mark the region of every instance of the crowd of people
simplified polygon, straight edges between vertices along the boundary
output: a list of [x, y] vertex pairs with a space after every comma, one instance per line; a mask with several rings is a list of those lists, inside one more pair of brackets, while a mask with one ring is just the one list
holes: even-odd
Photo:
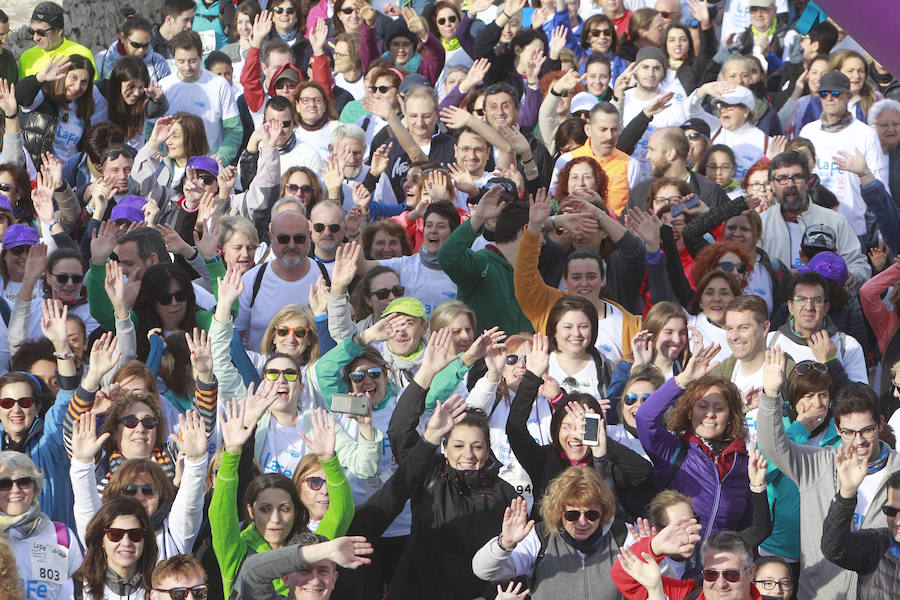
[[0, 9], [0, 598], [7, 600], [350, 600], [618, 600], [887, 600], [900, 585], [900, 214], [900, 83], [835, 21], [805, 18], [807, 0], [411, 0], [400, 5], [382, 0], [163, 0], [161, 15], [125, 8], [116, 38], [93, 50], [70, 38], [63, 6], [46, 0], [35, 7], [28, 26], [34, 44], [17, 55], [6, 47], [11, 20]]

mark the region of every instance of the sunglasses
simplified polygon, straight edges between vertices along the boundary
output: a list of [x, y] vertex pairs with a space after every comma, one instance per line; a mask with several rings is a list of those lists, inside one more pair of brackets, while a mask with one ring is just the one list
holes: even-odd
[[389, 86], [385, 85], [377, 86], [373, 85], [369, 87], [370, 91], [374, 94], [378, 92], [385, 94], [396, 86]]
[[275, 85], [275, 89], [278, 90], [283, 89], [287, 89], [291, 90], [295, 88], [297, 83], [288, 79], [282, 79], [277, 81]]
[[404, 296], [405, 292], [405, 287], [401, 285], [397, 285], [390, 288], [383, 288], [370, 292], [367, 296], [374, 296], [378, 299], [382, 300], [387, 299], [390, 294], [392, 294], [398, 298]]
[[34, 486], [35, 482], [34, 478], [29, 477], [17, 478], [19, 479], [4, 478], [0, 479], [0, 491], [7, 492], [11, 490], [14, 483], [20, 490], [30, 489]]
[[515, 365], [521, 361], [523, 364], [527, 364], [527, 358], [525, 354], [508, 354], [505, 359], [506, 365], [511, 366]]
[[285, 186], [285, 190], [292, 194], [300, 193], [305, 195], [312, 194], [313, 190], [312, 186], [306, 184], [302, 185], [292, 184], [288, 184]]
[[612, 37], [612, 29], [591, 29], [589, 32], [591, 37], [596, 37], [605, 36]]
[[843, 92], [834, 90], [828, 91], [820, 90], [817, 94], [821, 99], [825, 99], [830, 96], [835, 99], [839, 98]]
[[731, 272], [736, 271], [740, 274], [744, 274], [747, 270], [747, 266], [743, 263], [736, 263], [728, 261], [722, 261], [717, 264], [717, 267], [725, 271]]
[[307, 240], [307, 236], [304, 234], [293, 234], [293, 236], [286, 234], [280, 234], [276, 235], [277, 242], [281, 245], [288, 245], [292, 239], [294, 244], [298, 246], [305, 244]]
[[278, 369], [270, 368], [264, 370], [264, 375], [267, 380], [272, 381], [276, 381], [283, 375], [286, 381], [293, 382], [297, 380], [300, 372], [295, 369]]
[[129, 39], [128, 41], [131, 46], [135, 49], [145, 49], [149, 47], [151, 43], [141, 43], [133, 41]]
[[689, 141], [697, 141], [703, 138], [704, 137], [702, 134], [698, 133], [686, 133], [685, 135]]
[[17, 246], [8, 250], [15, 256], [20, 256], [24, 254], [28, 253], [31, 247], [24, 245], [20, 245], [22, 246]]
[[75, 284], [81, 284], [85, 276], [81, 274], [70, 274], [60, 273], [58, 274], [51, 274], [50, 276], [55, 278], [58, 283], [62, 285], [66, 284], [70, 280]]
[[107, 537], [110, 541], [115, 543], [121, 541], [126, 534], [133, 543], [138, 543], [142, 542], [145, 534], [145, 530], [138, 528], [129, 529], [113, 528], [107, 528], [105, 531]]
[[305, 327], [297, 327], [277, 326], [275, 328], [275, 332], [278, 337], [287, 337], [291, 333], [293, 333], [294, 337], [298, 339], [304, 339], [310, 332], [309, 328]]
[[295, 14], [295, 9], [292, 7], [276, 7], [271, 10], [276, 14], [281, 14], [285, 13], [289, 15]]
[[14, 188], [13, 184], [5, 183], [0, 183], [0, 191], [4, 192], [8, 192], [14, 189]]
[[46, 37], [52, 29], [44, 29], [42, 30], [38, 29], [34, 29], [29, 27], [27, 30], [29, 35], [32, 36], [37, 35], [41, 37]]
[[713, 569], [703, 569], [702, 572], [703, 579], [707, 582], [716, 582], [720, 576], [730, 583], [735, 583], [739, 581], [741, 577], [742, 571], [734, 569], [719, 570]]
[[353, 13], [355, 9], [352, 7], [345, 7], [340, 10], [340, 12], [346, 15], [349, 15]]
[[348, 378], [354, 383], [359, 383], [363, 381], [367, 375], [372, 380], [378, 380], [383, 375], [383, 369], [380, 367], [372, 367], [366, 370], [358, 370], [349, 373]]
[[794, 366], [797, 373], [801, 375], [805, 375], [814, 372], [825, 375], [828, 372], [827, 365], [813, 361], [803, 361]]
[[141, 492], [143, 496], [148, 497], [156, 496], [158, 492], [156, 487], [151, 484], [144, 484], [140, 485], [134, 484], [130, 484], [123, 487], [121, 491], [122, 494], [128, 496], [136, 496], [138, 492]]
[[310, 488], [314, 490], [318, 490], [322, 488], [322, 487], [326, 482], [325, 478], [317, 477], [308, 477], [304, 480]]
[[326, 227], [330, 233], [335, 234], [339, 232], [341, 228], [341, 224], [334, 224], [315, 223], [313, 226], [314, 231], [318, 233], [322, 233], [325, 231]]
[[485, 112], [483, 108], [477, 108], [472, 111], [477, 115], [477, 116], [482, 117], [485, 115]]
[[659, 11], [659, 15], [664, 19], [668, 19], [671, 17], [676, 17], [680, 18], [681, 17], [681, 13], [677, 13], [670, 11]]
[[438, 25], [444, 25], [448, 22], [452, 24], [457, 22], [458, 20], [455, 14], [445, 18], [443, 17], [442, 17], [438, 19], [437, 20]]
[[210, 174], [198, 174], [197, 177], [204, 185], [210, 185], [216, 182], [216, 177]]
[[624, 401], [627, 406], [633, 405], [639, 398], [643, 402], [647, 400], [651, 395], [650, 393], [645, 393], [639, 395], [635, 393], [624, 394]]
[[599, 520], [601, 515], [598, 510], [581, 511], [572, 509], [573, 510], [567, 510], [562, 514], [566, 520], [570, 522], [576, 522], [583, 514], [588, 521], [595, 522]]
[[179, 302], [185, 302], [187, 299], [187, 294], [184, 289], [171, 293], [161, 295], [157, 302], [161, 305], [166, 306], [170, 305], [172, 301]]
[[288, 128], [292, 126], [293, 122], [289, 120], [270, 119], [266, 122], [279, 124], [282, 128]]
[[100, 164], [104, 163], [108, 160], [116, 160], [121, 156], [125, 156], [128, 158], [134, 158], [136, 154], [133, 149], [129, 148], [125, 149], [116, 149], [110, 150], [102, 154], [101, 157]]
[[[896, 517], [899, 512], [900, 514], [900, 508], [887, 505], [883, 505], [881, 509], [884, 515], [891, 518]], [[3, 482], [8, 480], [0, 480], [0, 486], [2, 486]]]
[[16, 399], [7, 397], [3, 398], [0, 398], [0, 407], [7, 410], [12, 408], [17, 403], [21, 408], [26, 409], [30, 408], [35, 401], [33, 397], [27, 396]]
[[208, 596], [208, 587], [205, 583], [191, 588], [182, 587], [167, 589], [153, 588], [155, 591], [167, 593], [172, 600], [186, 600], [189, 593], [194, 600], [205, 600]]
[[125, 428], [132, 429], [136, 428], [139, 423], [146, 429], [155, 429], [158, 424], [157, 418], [151, 416], [140, 418], [133, 415], [127, 415], [120, 418], [120, 422]]

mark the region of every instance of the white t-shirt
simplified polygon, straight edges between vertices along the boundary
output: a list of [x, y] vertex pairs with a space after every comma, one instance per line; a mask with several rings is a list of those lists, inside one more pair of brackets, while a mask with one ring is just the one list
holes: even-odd
[[711, 139], [712, 143], [726, 145], [734, 151], [736, 162], [734, 178], [741, 183], [744, 179], [750, 167], [766, 154], [767, 138], [766, 133], [749, 123], [745, 124], [733, 132], [720, 127], [713, 135]]
[[379, 264], [392, 268], [398, 273], [401, 283], [405, 288], [405, 295], [417, 298], [424, 304], [426, 312], [426, 318], [430, 318], [432, 311], [440, 304], [457, 298], [457, 286], [444, 271], [432, 269], [425, 266], [418, 254], [410, 256], [405, 256], [381, 260]]
[[705, 346], [714, 343], [720, 344], [721, 349], [712, 360], [720, 362], [731, 356], [732, 352], [727, 342], [726, 330], [711, 321], [701, 312], [696, 315], [688, 315], [688, 325], [697, 329], [703, 336]]
[[618, 308], [611, 304], [604, 302], [606, 309], [606, 317], [598, 321], [598, 334], [595, 348], [605, 357], [614, 363], [619, 361], [622, 357], [623, 353], [622, 344], [623, 313]]
[[239, 116], [238, 110], [231, 87], [226, 80], [204, 69], [196, 82], [185, 82], [179, 79], [176, 71], [162, 79], [159, 83], [169, 104], [168, 114], [187, 112], [200, 117], [203, 121], [211, 153], [216, 153], [222, 141], [223, 131], [223, 121]]
[[263, 456], [263, 462], [260, 466], [265, 473], [281, 473], [288, 477], [292, 477], [293, 473], [303, 456], [307, 453], [307, 448], [299, 434], [305, 431], [300, 416], [294, 426], [281, 426], [273, 416], [269, 420], [266, 434], [266, 438]]
[[802, 239], [806, 229], [798, 223], [785, 220], [790, 237], [791, 247], [791, 261], [789, 267], [792, 268], [798, 268], [802, 263], [800, 259], [800, 254]]
[[[629, 182], [633, 181], [637, 182], [652, 178], [652, 168], [649, 161], [646, 157], [649, 138], [652, 133], [657, 129], [670, 126], [681, 126], [688, 118], [686, 111], [686, 103], [672, 101], [669, 107], [653, 117], [645, 132], [636, 145], [631, 158], [637, 162], [636, 171], [633, 175], [629, 173]], [[641, 100], [635, 97], [636, 87], [625, 92], [623, 108], [622, 123], [626, 125], [656, 98]]]
[[876, 496], [881, 485], [884, 480], [888, 475], [887, 469], [881, 469], [880, 471], [867, 475], [864, 479], [857, 492], [857, 503], [854, 511], [852, 526], [854, 530], [858, 530], [862, 527], [864, 520], [872, 501]]
[[61, 109], [55, 137], [53, 141], [52, 152], [60, 160], [65, 161], [73, 155], [77, 149], [76, 147], [83, 134], [84, 130], [82, 122], [77, 116], [75, 103], [70, 103], [65, 109]]
[[550, 353], [548, 372], [549, 376], [555, 379], [563, 390], [567, 393], [585, 393], [590, 395], [599, 401], [601, 399], [598, 388], [597, 369], [594, 360], [588, 360], [586, 365], [577, 373], [569, 375], [560, 365], [558, 361], [558, 353], [554, 351]]
[[320, 172], [324, 169], [324, 165], [322, 157], [316, 149], [298, 138], [293, 148], [287, 152], [279, 155], [280, 161], [280, 167], [282, 176], [289, 169], [293, 167], [306, 167], [310, 169], [320, 178]]
[[362, 100], [365, 95], [365, 77], [361, 76], [356, 82], [349, 82], [342, 73], [334, 73], [334, 86], [342, 88], [351, 94], [354, 100]]
[[329, 122], [324, 126], [317, 130], [313, 131], [306, 130], [301, 127], [296, 128], [294, 132], [298, 140], [301, 141], [317, 151], [323, 161], [328, 158], [330, 154], [329, 147], [331, 140], [331, 133], [334, 128], [340, 124], [337, 120]]

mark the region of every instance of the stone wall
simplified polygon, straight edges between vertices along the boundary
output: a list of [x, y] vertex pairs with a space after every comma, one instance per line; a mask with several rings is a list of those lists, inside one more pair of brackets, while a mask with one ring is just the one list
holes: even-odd
[[[55, 0], [61, 3], [65, 11], [65, 34], [68, 39], [81, 43], [95, 52], [107, 48], [115, 37], [124, 20], [122, 16], [123, 9], [130, 6], [136, 9], [138, 14], [146, 18], [152, 23], [159, 23], [162, 0]], [[13, 28], [6, 45], [17, 55], [34, 44], [27, 30], [28, 24], [34, 5], [38, 4], [40, 0], [13, 0], [16, 9], [4, 9], [17, 14], [10, 14], [10, 23]]]

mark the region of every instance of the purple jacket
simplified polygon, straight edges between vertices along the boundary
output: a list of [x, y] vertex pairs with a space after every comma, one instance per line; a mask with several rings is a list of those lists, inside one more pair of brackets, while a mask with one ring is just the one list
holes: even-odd
[[[682, 438], [688, 440], [687, 451], [682, 465], [668, 486], [692, 498], [694, 511], [699, 515], [702, 527], [701, 533], [703, 540], [721, 530], [741, 530], [752, 522], [752, 505], [747, 468], [748, 458], [746, 451], [736, 452], [733, 465], [724, 476], [720, 477], [716, 462], [700, 447], [696, 437], [688, 434]], [[641, 443], [654, 464], [656, 480], [661, 484], [668, 480], [676, 454], [681, 446], [682, 441], [664, 427], [664, 414], [676, 401], [683, 392], [672, 377], [645, 401], [636, 414], [637, 429]]]

